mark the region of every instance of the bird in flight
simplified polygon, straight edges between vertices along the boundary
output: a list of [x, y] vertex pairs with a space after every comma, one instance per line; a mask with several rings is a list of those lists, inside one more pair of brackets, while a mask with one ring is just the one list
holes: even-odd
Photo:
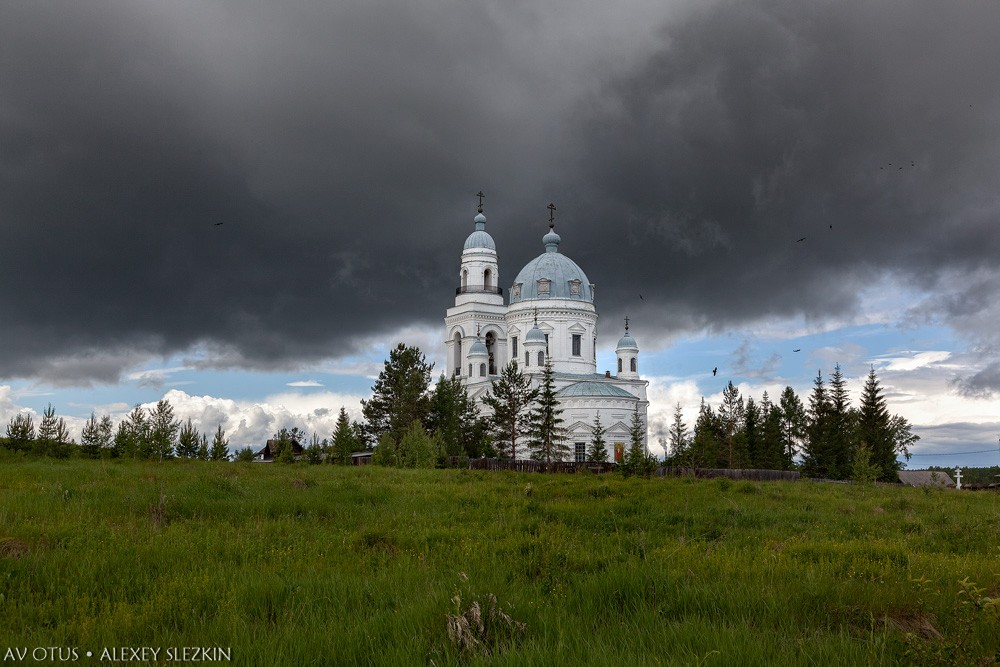
[[801, 347], [800, 349], [794, 349], [793, 352], [799, 352], [801, 351]]
[[716, 367], [712, 370], [713, 376], [716, 376], [718, 368]]
[[797, 242], [801, 242], [805, 240], [806, 238], [807, 237], [802, 237], [798, 239]]
[[637, 295], [639, 296], [640, 300], [644, 301], [644, 299], [642, 295], [641, 294]]
[[220, 226], [224, 224], [223, 222], [218, 222], [213, 224], [215, 225], [213, 226]]

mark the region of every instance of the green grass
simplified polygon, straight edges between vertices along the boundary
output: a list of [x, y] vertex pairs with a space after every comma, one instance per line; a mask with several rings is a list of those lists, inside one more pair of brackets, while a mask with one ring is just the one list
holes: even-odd
[[[953, 663], [991, 661], [1000, 650], [1000, 624], [986, 597], [1000, 596], [1000, 498], [996, 494], [797, 482], [753, 483], [723, 480], [631, 479], [586, 474], [550, 476], [483, 472], [175, 462], [169, 464], [17, 460], [0, 463], [0, 652], [10, 647], [72, 646], [83, 652], [118, 646], [178, 646], [230, 646], [235, 664], [434, 664], [579, 665], [707, 664], [712, 665]], [[461, 654], [449, 641], [446, 618], [491, 595], [525, 630], [505, 652]], [[974, 601], [958, 582], [966, 578], [984, 589]]]

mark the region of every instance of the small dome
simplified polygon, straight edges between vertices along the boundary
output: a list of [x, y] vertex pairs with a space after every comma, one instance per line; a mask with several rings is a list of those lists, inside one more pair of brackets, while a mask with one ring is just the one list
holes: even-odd
[[535, 324], [525, 337], [525, 344], [532, 343], [545, 343], [545, 333]]
[[495, 252], [496, 248], [494, 240], [485, 230], [486, 217], [480, 212], [474, 219], [476, 229], [469, 236], [466, 240], [464, 246], [464, 250], [475, 249], [487, 249]]
[[554, 231], [554, 228], [550, 228], [549, 232], [543, 236], [543, 244], [545, 245], [546, 251], [550, 253], [554, 252], [558, 252], [558, 246], [561, 241], [561, 237]]
[[488, 351], [485, 345], [481, 340], [477, 338], [475, 342], [471, 345], [469, 353], [469, 357], [478, 356], [488, 356]]
[[636, 342], [627, 331], [618, 342], [616, 349], [616, 351], [621, 350], [633, 350], [638, 351], [638, 347]]

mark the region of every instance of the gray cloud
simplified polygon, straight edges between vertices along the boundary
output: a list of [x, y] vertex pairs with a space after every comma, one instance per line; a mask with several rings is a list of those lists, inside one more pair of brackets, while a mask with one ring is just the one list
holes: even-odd
[[954, 379], [953, 384], [961, 395], [971, 398], [990, 398], [1000, 391], [1000, 362], [992, 361], [979, 371], [969, 376], [961, 376]]
[[[430, 9], [406, 3], [296, 3], [250, 9], [237, 2], [150, 5], [7, 3], [0, 13], [0, 171], [8, 185], [0, 193], [0, 308], [4, 322], [0, 377], [43, 377], [67, 382], [112, 381], [138, 358], [201, 350], [208, 367], [290, 368], [361, 350], [372, 335], [410, 324], [438, 323], [450, 301], [462, 241], [471, 227], [475, 190], [485, 189], [490, 230], [497, 240], [504, 282], [541, 249], [546, 203], [557, 202], [563, 247], [599, 285], [603, 337], [610, 338], [627, 310], [649, 332], [675, 332], [705, 326], [723, 329], [773, 315], [842, 316], [860, 309], [856, 290], [891, 273], [931, 291], [947, 289], [941, 278], [987, 271], [985, 300], [1000, 294], [989, 274], [1000, 249], [995, 188], [1000, 152], [994, 126], [1000, 103], [993, 81], [1000, 7], [994, 3], [758, 1], [687, 6], [637, 2], [626, 11], [599, 4], [550, 5], [447, 2]], [[98, 356], [99, 363], [50, 362]]]

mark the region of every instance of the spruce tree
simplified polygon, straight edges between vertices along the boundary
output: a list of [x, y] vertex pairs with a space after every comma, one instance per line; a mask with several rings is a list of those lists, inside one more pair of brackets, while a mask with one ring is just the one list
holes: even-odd
[[332, 437], [332, 441], [330, 462], [342, 465], [347, 465], [351, 463], [351, 454], [358, 449], [358, 445], [351, 428], [351, 424], [345, 408], [342, 406], [340, 410]]
[[854, 446], [853, 438], [856, 414], [851, 408], [845, 380], [838, 363], [831, 376], [829, 393], [830, 415], [829, 429], [827, 433], [829, 450], [831, 459], [830, 466], [830, 473], [834, 479], [846, 480], [850, 478]]
[[209, 449], [207, 435], [203, 433], [200, 436], [200, 442], [196, 457], [200, 460], [205, 461], [209, 460]]
[[742, 397], [737, 389], [730, 380], [723, 392], [723, 398], [718, 413], [720, 424], [722, 428], [723, 445], [726, 451], [726, 467], [731, 468], [738, 467], [743, 464], [745, 457], [743, 450], [743, 439], [739, 436], [742, 430], [744, 417], [744, 407]]
[[396, 447], [415, 419], [425, 423], [428, 417], [429, 401], [427, 394], [433, 364], [428, 364], [419, 349], [399, 343], [390, 355], [372, 388], [372, 399], [362, 401], [362, 410], [366, 423], [365, 427], [371, 439], [381, 443], [383, 434], [389, 434], [391, 446]]
[[531, 388], [530, 379], [520, 371], [516, 360], [512, 360], [502, 371], [498, 379], [494, 381], [492, 387], [482, 398], [482, 402], [491, 408], [493, 413], [489, 420], [490, 432], [494, 441], [502, 456], [506, 458], [516, 459], [518, 442], [528, 436], [531, 430], [531, 404], [538, 396], [538, 390]]
[[782, 470], [789, 470], [791, 466], [791, 460], [785, 458], [785, 451], [782, 434], [781, 411], [779, 407], [770, 402], [766, 390], [763, 396], [761, 409], [763, 422], [761, 431], [762, 437], [760, 456], [758, 466], [765, 469]]
[[480, 416], [474, 402], [470, 399], [466, 388], [458, 377], [446, 378], [441, 375], [430, 400], [429, 428], [441, 443], [447, 456], [464, 456], [477, 457], [483, 453], [487, 424]]
[[720, 421], [709, 404], [702, 398], [689, 451], [689, 465], [693, 467], [702, 467], [713, 468], [724, 467], [724, 455], [722, 451], [722, 430]]
[[605, 437], [606, 431], [602, 425], [600, 419], [599, 411], [592, 427], [592, 438], [587, 451], [587, 461], [594, 463], [603, 463], [608, 461], [608, 451], [606, 445]]
[[762, 462], [764, 445], [763, 440], [763, 414], [752, 397], [748, 397], [744, 410], [743, 420], [742, 437], [743, 450], [746, 458], [740, 465], [752, 468], [763, 468]]
[[200, 439], [200, 435], [197, 429], [193, 425], [190, 417], [181, 428], [177, 439], [176, 454], [178, 458], [194, 458], [197, 456]]
[[688, 428], [683, 419], [681, 402], [677, 402], [675, 406], [672, 422], [668, 433], [669, 453], [669, 459], [672, 465], [685, 465], [687, 461], [686, 455], [688, 454], [689, 442]]
[[529, 442], [532, 458], [549, 463], [563, 460], [571, 451], [564, 438], [563, 421], [554, 386], [553, 371], [551, 361], [546, 360], [537, 398], [530, 414], [530, 438]]
[[225, 461], [229, 459], [229, 442], [225, 437], [225, 433], [222, 428], [221, 424], [219, 424], [213, 440], [209, 454], [210, 461]]
[[637, 475], [648, 476], [655, 470], [655, 462], [646, 452], [644, 447], [646, 427], [639, 413], [637, 404], [633, 413], [629, 431], [629, 447], [626, 453], [620, 470], [623, 476]]
[[807, 415], [806, 440], [803, 450], [803, 473], [807, 476], [817, 478], [831, 478], [835, 474], [832, 457], [830, 453], [829, 438], [831, 419], [831, 407], [825, 384], [820, 370], [818, 372], [810, 398]]
[[858, 446], [867, 446], [871, 464], [879, 468], [878, 480], [888, 482], [896, 482], [896, 474], [901, 467], [896, 457], [896, 449], [892, 431], [891, 418], [876, 374], [872, 365], [862, 392], [857, 431]]
[[781, 395], [778, 409], [779, 413], [783, 458], [786, 464], [786, 469], [790, 469], [796, 455], [801, 451], [806, 435], [808, 422], [805, 410], [799, 398], [790, 386], [786, 386]]

